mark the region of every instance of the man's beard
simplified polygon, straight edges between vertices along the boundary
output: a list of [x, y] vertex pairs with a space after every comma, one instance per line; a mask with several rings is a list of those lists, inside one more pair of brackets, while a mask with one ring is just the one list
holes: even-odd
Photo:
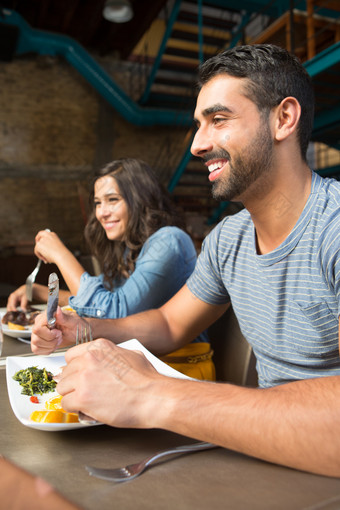
[[[225, 149], [213, 154], [213, 159], [228, 159], [229, 168], [226, 173], [214, 181], [212, 187], [212, 194], [215, 199], [225, 201], [241, 201], [240, 196], [256, 181], [262, 176], [268, 173], [271, 168], [273, 157], [273, 142], [269, 127], [267, 122], [265, 122], [262, 131], [255, 136], [248, 147], [243, 150], [242, 153], [238, 153], [231, 159], [230, 155]], [[208, 160], [212, 159], [211, 154], [204, 158]]]

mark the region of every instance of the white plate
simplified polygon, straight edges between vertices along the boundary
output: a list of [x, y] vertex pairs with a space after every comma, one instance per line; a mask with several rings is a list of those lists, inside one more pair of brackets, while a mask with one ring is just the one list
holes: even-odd
[[[19, 329], [11, 329], [7, 326], [9, 325], [3, 324], [1, 323], [3, 333], [6, 335], [16, 338], [20, 338], [29, 339], [31, 335], [32, 330], [32, 326], [27, 326], [26, 325], [25, 330]], [[6, 312], [6, 308], [0, 308], [0, 319], [2, 322], [2, 317], [4, 316]], [[43, 304], [39, 305], [35, 305], [33, 306], [37, 309], [43, 310], [46, 308], [46, 304]]]
[[21, 394], [22, 388], [20, 384], [12, 378], [17, 371], [33, 366], [40, 368], [45, 368], [56, 376], [60, 371], [60, 367], [65, 365], [64, 355], [55, 355], [45, 356], [7, 357], [6, 364], [6, 370], [7, 386], [10, 403], [13, 411], [15, 415], [22, 424], [32, 428], [49, 431], [53, 431], [85, 427], [81, 423], [45, 423], [47, 424], [33, 422], [29, 418], [31, 413], [35, 410], [40, 410], [45, 408], [45, 401], [58, 394], [55, 392], [50, 392], [43, 395], [37, 395], [39, 400], [39, 404], [32, 403], [29, 396]]
[[32, 326], [26, 326], [24, 330], [20, 329], [11, 329], [5, 324], [1, 324], [3, 333], [6, 335], [16, 338], [20, 337], [26, 339], [30, 338], [32, 330]]
[[[41, 368], [45, 368], [55, 375], [59, 373], [61, 367], [65, 365], [65, 360], [64, 355], [56, 353], [47, 356], [15, 356], [7, 357], [6, 364], [7, 387], [11, 406], [15, 415], [22, 424], [29, 427], [45, 431], [60, 431], [95, 426], [78, 423], [38, 423], [34, 422], [29, 419], [31, 413], [35, 410], [44, 409], [45, 401], [58, 394], [56, 392], [52, 392], [39, 396], [39, 404], [32, 403], [29, 396], [21, 394], [22, 388], [18, 382], [13, 379], [14, 374], [19, 370], [34, 366]], [[132, 350], [139, 350], [143, 352], [159, 373], [176, 378], [191, 379], [161, 361], [140, 344], [138, 340], [133, 339], [119, 345], [120, 347]]]

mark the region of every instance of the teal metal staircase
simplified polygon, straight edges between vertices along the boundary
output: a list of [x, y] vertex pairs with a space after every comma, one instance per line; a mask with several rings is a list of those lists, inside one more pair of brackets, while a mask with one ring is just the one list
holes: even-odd
[[14, 27], [17, 31], [18, 36], [15, 49], [15, 56], [31, 53], [54, 56], [61, 56], [73, 66], [125, 119], [135, 125], [190, 125], [192, 121], [190, 113], [184, 110], [166, 109], [141, 107], [130, 98], [84, 48], [74, 40], [66, 36], [45, 31], [33, 29], [21, 16], [14, 11], [6, 9], [0, 9], [0, 30], [2, 25], [6, 27]]

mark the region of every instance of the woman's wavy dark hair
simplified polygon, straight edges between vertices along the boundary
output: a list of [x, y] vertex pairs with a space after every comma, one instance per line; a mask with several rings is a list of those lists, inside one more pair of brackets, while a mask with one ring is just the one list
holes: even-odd
[[[113, 161], [101, 169], [95, 177], [90, 198], [90, 203], [92, 208], [88, 222], [85, 228], [85, 238], [93, 255], [97, 258], [104, 275], [104, 280], [112, 291], [114, 284], [114, 279], [122, 277], [127, 278], [134, 271], [137, 258], [145, 241], [155, 232], [163, 226], [177, 226], [185, 230], [184, 218], [178, 212], [167, 193], [159, 183], [155, 174], [148, 164], [138, 159], [126, 158]], [[121, 241], [112, 241], [107, 238], [105, 231], [95, 216], [94, 195], [94, 185], [96, 180], [104, 176], [110, 176], [114, 178], [118, 186], [120, 194], [126, 202], [128, 210], [128, 219], [125, 239]]]

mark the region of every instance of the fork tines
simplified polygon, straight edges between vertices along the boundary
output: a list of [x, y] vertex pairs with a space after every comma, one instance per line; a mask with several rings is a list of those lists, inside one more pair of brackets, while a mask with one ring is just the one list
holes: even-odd
[[92, 333], [90, 325], [87, 324], [83, 326], [81, 323], [80, 327], [78, 323], [76, 330], [76, 345], [77, 345], [90, 342], [93, 340]]

